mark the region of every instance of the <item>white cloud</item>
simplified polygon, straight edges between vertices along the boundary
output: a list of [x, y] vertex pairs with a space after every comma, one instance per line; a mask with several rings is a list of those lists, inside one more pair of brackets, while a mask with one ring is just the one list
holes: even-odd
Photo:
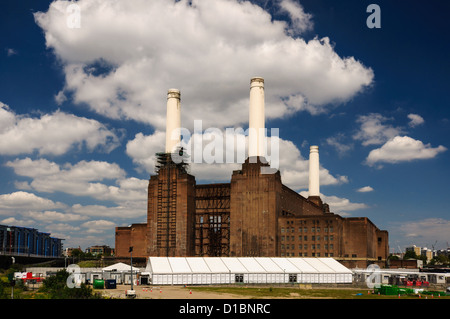
[[9, 107], [0, 102], [0, 154], [6, 155], [29, 154], [36, 151], [40, 154], [61, 155], [65, 153], [75, 146], [81, 147], [85, 145], [89, 152], [99, 148], [104, 151], [109, 152], [118, 146], [118, 138], [115, 133], [109, 130], [102, 124], [97, 121], [57, 111], [51, 114], [45, 114], [38, 118], [17, 115], [11, 111]]
[[[242, 163], [247, 157], [247, 137], [235, 130], [233, 135], [234, 145], [227, 142], [226, 134], [222, 130], [223, 142], [223, 152], [222, 163], [207, 164], [204, 160], [202, 163], [195, 163], [195, 149], [194, 144], [182, 143], [190, 157], [191, 162], [190, 167], [190, 173], [196, 177], [197, 181], [230, 181], [233, 170], [240, 169]], [[271, 138], [277, 138], [279, 146], [279, 169], [281, 173], [282, 182], [286, 185], [296, 190], [308, 187], [309, 165], [309, 160], [304, 158], [301, 154], [299, 149], [290, 141], [275, 137], [270, 136], [268, 132], [267, 145], [267, 151], [269, 163], [272, 152], [271, 147]], [[163, 146], [165, 142], [165, 133], [158, 131], [151, 135], [146, 136], [141, 133], [137, 134], [134, 139], [127, 143], [127, 155], [131, 157], [140, 170], [144, 170], [151, 174], [155, 173], [156, 158], [155, 154], [162, 151]], [[325, 167], [320, 167], [320, 179], [321, 185], [335, 185], [349, 182], [347, 176], [333, 176]], [[203, 154], [210, 154], [204, 149], [211, 142], [208, 138], [208, 134], [202, 134], [200, 138], [202, 141], [202, 150]], [[230, 158], [236, 159], [233, 163], [226, 163], [227, 153]], [[243, 160], [238, 161], [238, 154], [244, 154]], [[189, 142], [193, 142], [197, 133], [190, 138]], [[237, 142], [238, 138], [242, 143]]]
[[62, 203], [53, 201], [36, 195], [28, 192], [19, 191], [8, 194], [4, 194], [0, 195], [0, 210], [12, 211], [35, 210], [42, 210], [64, 208], [67, 206]]
[[342, 156], [349, 152], [349, 151], [353, 149], [353, 144], [351, 143], [346, 143], [342, 140], [344, 140], [344, 135], [342, 134], [338, 134], [335, 136], [333, 136], [326, 139], [326, 143], [329, 145], [334, 147], [337, 151], [340, 156]]
[[371, 113], [371, 114], [358, 117], [357, 122], [361, 124], [359, 131], [352, 137], [357, 140], [361, 140], [364, 146], [373, 145], [377, 145], [382, 144], [398, 135], [404, 131], [401, 128], [395, 127], [389, 124], [384, 124], [392, 119], [390, 119], [378, 113]]
[[[147, 181], [137, 179], [133, 177], [129, 178], [125, 178], [126, 172], [116, 164], [100, 161], [80, 161], [74, 165], [67, 163], [62, 166], [44, 159], [33, 160], [28, 158], [6, 162], [6, 166], [12, 167], [17, 175], [33, 178], [31, 182], [26, 184], [18, 183], [15, 185], [42, 192], [63, 192], [78, 196], [88, 196], [102, 200], [110, 200], [118, 202], [123, 201], [142, 200], [146, 195], [146, 187]], [[115, 181], [115, 185], [109, 185], [99, 182], [108, 180]]]
[[390, 233], [395, 234], [394, 236], [399, 238], [405, 246], [414, 244], [420, 247], [432, 248], [436, 241], [438, 242], [437, 246], [447, 247], [448, 235], [450, 232], [450, 221], [446, 219], [433, 217], [421, 220], [396, 222], [391, 223], [390, 229]]
[[145, 217], [147, 212], [147, 203], [146, 199], [139, 201], [134, 201], [124, 202], [120, 205], [111, 207], [100, 205], [86, 205], [76, 204], [71, 207], [70, 211], [78, 215], [93, 217], [113, 218], [130, 219], [135, 219], [141, 217]]
[[143, 169], [149, 173], [153, 174], [155, 172], [156, 158], [156, 152], [164, 152], [165, 138], [165, 132], [157, 131], [154, 134], [146, 136], [141, 133], [136, 134], [134, 139], [129, 141], [126, 146], [126, 151], [127, 155], [133, 159], [133, 162], [137, 164], [139, 168]]
[[9, 217], [2, 220], [0, 220], [0, 223], [4, 225], [17, 226], [25, 227], [29, 227], [34, 225], [34, 221], [33, 220], [29, 220], [17, 219], [14, 217]]
[[[66, 80], [64, 92], [57, 95], [71, 97], [75, 103], [87, 103], [92, 110], [112, 118], [126, 118], [148, 123], [160, 130], [165, 127], [165, 95], [168, 88], [175, 87], [181, 89], [184, 126], [189, 127], [195, 119], [203, 119], [207, 127], [223, 127], [247, 123], [249, 79], [254, 76], [263, 76], [266, 80], [266, 118], [279, 118], [303, 109], [312, 113], [325, 110], [335, 103], [347, 101], [372, 83], [374, 72], [352, 57], [342, 58], [336, 54], [328, 38], [314, 39], [307, 42], [300, 38], [294, 38], [285, 32], [288, 27], [285, 22], [273, 20], [269, 13], [247, 1], [211, 0], [179, 1], [155, 0], [150, 1], [136, 0], [109, 2], [97, 0], [81, 0], [77, 3], [81, 14], [81, 28], [70, 29], [66, 27], [67, 15], [65, 9], [70, 2], [57, 0], [51, 4], [48, 11], [35, 13], [35, 20], [45, 33], [46, 44], [62, 62]], [[292, 27], [303, 29], [309, 27], [311, 22], [300, 6], [291, 1], [282, 1], [283, 5], [291, 17]]]
[[366, 186], [361, 188], [360, 187], [357, 191], [357, 192], [361, 192], [365, 193], [366, 192], [371, 192], [375, 190], [370, 186]]
[[[353, 211], [368, 208], [367, 204], [361, 203], [352, 203], [349, 199], [345, 198], [341, 198], [333, 195], [329, 196], [322, 194], [320, 196], [323, 202], [328, 204], [330, 207], [330, 211], [334, 213], [338, 214], [342, 216], [347, 216], [349, 215], [348, 211]], [[308, 191], [303, 191], [299, 193], [306, 198], [308, 197]]]
[[419, 115], [418, 114], [414, 114], [410, 113], [412, 114], [408, 114], [408, 116], [407, 116], [410, 121], [409, 124], [409, 126], [414, 127], [421, 125], [425, 122], [423, 118]]
[[12, 48], [7, 48], [6, 50], [8, 58], [9, 57], [15, 55], [19, 54], [18, 53], [17, 50], [16, 50]]
[[86, 228], [87, 228], [86, 232], [89, 233], [94, 233], [105, 232], [103, 231], [114, 229], [116, 225], [115, 223], [107, 220], [91, 220], [93, 221], [89, 221], [82, 224], [81, 227]]
[[441, 145], [434, 148], [429, 144], [423, 144], [423, 142], [407, 136], [397, 136], [388, 141], [380, 148], [372, 150], [367, 157], [366, 161], [368, 165], [373, 165], [376, 163], [384, 162], [389, 163], [394, 163], [417, 160], [434, 158], [440, 153], [446, 151], [445, 147]]
[[[45, 229], [48, 231], [53, 232], [51, 233], [57, 232], [61, 233], [76, 232], [80, 230], [80, 227], [64, 223], [57, 223], [55, 224], [49, 224], [45, 226]], [[64, 238], [64, 236], [61, 237]]]
[[279, 2], [280, 11], [288, 13], [291, 21], [291, 30], [288, 30], [289, 33], [296, 34], [302, 34], [303, 32], [311, 30], [313, 28], [312, 15], [304, 12], [303, 7], [297, 2], [290, 0], [283, 0]]
[[87, 217], [76, 214], [57, 212], [59, 211], [28, 211], [30, 212], [26, 212], [22, 213], [22, 216], [34, 219], [35, 220], [43, 222], [63, 221], [68, 222], [79, 221], [87, 219]]

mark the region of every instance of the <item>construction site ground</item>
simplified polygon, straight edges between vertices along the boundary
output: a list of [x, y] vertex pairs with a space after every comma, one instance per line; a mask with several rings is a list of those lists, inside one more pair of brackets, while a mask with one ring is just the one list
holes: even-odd
[[[132, 288], [136, 294], [136, 299], [239, 299], [248, 298], [248, 297], [240, 295], [217, 293], [198, 291], [182, 286], [136, 286]], [[95, 289], [95, 292], [100, 292], [104, 297], [118, 298], [120, 299], [127, 298], [126, 293], [131, 288], [130, 285], [117, 285], [115, 289]]]
[[[195, 286], [191, 287], [185, 286], [133, 286], [136, 295], [136, 299], [234, 299], [342, 299], [362, 299], [407, 298], [421, 298], [422, 296], [382, 296], [373, 294], [373, 290], [363, 286], [357, 285], [351, 285], [339, 287], [331, 286], [312, 287], [311, 285], [303, 285], [284, 287], [248, 286], [234, 287], [236, 294], [222, 291], [221, 290], [227, 290], [212, 286], [204, 287]], [[120, 299], [127, 299], [127, 290], [130, 290], [130, 285], [117, 285], [115, 289], [94, 289], [94, 291], [102, 294], [105, 298]], [[277, 289], [284, 289], [283, 294], [275, 294]], [[450, 296], [443, 295], [437, 298], [449, 299]], [[422, 298], [434, 298], [431, 296], [427, 297], [424, 294]]]

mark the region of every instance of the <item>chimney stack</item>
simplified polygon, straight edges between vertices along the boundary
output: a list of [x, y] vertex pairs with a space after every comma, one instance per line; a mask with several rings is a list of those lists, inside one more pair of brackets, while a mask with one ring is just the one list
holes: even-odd
[[180, 130], [181, 126], [180, 96], [180, 91], [177, 89], [169, 89], [167, 97], [167, 106], [166, 129], [166, 144], [165, 153], [172, 153], [181, 141], [181, 134]]
[[310, 146], [309, 167], [309, 195], [308, 200], [310, 200], [321, 207], [322, 203], [320, 197], [320, 190], [319, 167], [319, 146]]
[[261, 157], [265, 155], [264, 147], [265, 145], [264, 141], [265, 137], [265, 119], [264, 84], [264, 79], [260, 77], [253, 77], [250, 82], [250, 92], [249, 115], [249, 157]]

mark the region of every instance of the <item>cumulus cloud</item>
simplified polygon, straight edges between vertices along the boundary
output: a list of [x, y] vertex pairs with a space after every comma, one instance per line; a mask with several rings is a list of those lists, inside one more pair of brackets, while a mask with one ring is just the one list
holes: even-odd
[[68, 206], [60, 202], [55, 202], [51, 200], [44, 198], [28, 192], [19, 191], [8, 194], [4, 194], [0, 195], [0, 212], [3, 210], [8, 212], [22, 210], [42, 210], [64, 208]]
[[116, 225], [115, 223], [108, 220], [93, 220], [84, 223], [80, 226], [86, 228], [86, 232], [89, 233], [93, 233], [104, 232], [104, 231], [113, 229]]
[[[14, 217], [9, 217], [2, 220], [0, 220], [0, 223], [4, 225], [10, 225], [26, 227], [33, 227], [34, 225], [34, 221], [29, 219], [17, 219]], [[1, 216], [1, 211], [0, 214]]]
[[79, 221], [87, 219], [87, 217], [76, 214], [57, 212], [59, 211], [30, 211], [22, 213], [22, 216], [26, 217], [31, 218], [37, 221], [44, 222], [63, 221], [70, 222]]
[[372, 113], [368, 115], [359, 116], [356, 122], [360, 124], [360, 128], [358, 131], [353, 137], [354, 139], [362, 141], [362, 145], [366, 146], [371, 145], [377, 145], [382, 144], [403, 132], [401, 128], [392, 126], [391, 124], [385, 123], [393, 120], [378, 113]]
[[441, 145], [437, 147], [433, 147], [429, 144], [425, 144], [421, 141], [412, 138], [407, 136], [397, 136], [386, 142], [382, 147], [372, 150], [367, 157], [366, 161], [368, 165], [373, 165], [377, 163], [393, 163], [406, 162], [415, 160], [430, 159], [435, 157], [440, 153], [446, 151], [446, 147]]
[[344, 141], [345, 138], [343, 134], [337, 134], [337, 135], [327, 138], [326, 141], [327, 145], [334, 147], [339, 155], [342, 156], [346, 154], [351, 150], [353, 149], [353, 144]]
[[412, 221], [393, 222], [390, 226], [390, 233], [395, 234], [394, 236], [399, 238], [405, 246], [414, 244], [423, 247], [433, 248], [431, 247], [437, 240], [438, 246], [447, 247], [448, 235], [450, 232], [450, 220], [433, 217], [420, 220]]
[[[211, 164], [205, 161], [204, 154], [209, 155], [214, 152], [206, 148], [212, 145], [214, 141], [209, 134], [203, 134], [206, 132], [198, 132], [193, 134], [187, 142], [182, 143], [186, 150], [189, 157], [190, 165], [190, 173], [197, 177], [197, 181], [230, 181], [233, 170], [240, 169], [248, 154], [248, 142], [247, 137], [243, 131], [235, 130], [231, 130], [233, 132], [227, 135], [225, 130], [217, 134], [222, 136], [221, 148], [220, 162], [216, 161]], [[308, 187], [309, 165], [309, 160], [304, 158], [300, 151], [294, 143], [290, 141], [282, 139], [275, 135], [271, 136], [268, 130], [267, 137], [267, 159], [270, 163], [271, 159], [276, 160], [277, 156], [271, 151], [276, 149], [277, 143], [279, 152], [278, 157], [278, 165], [283, 183], [295, 190], [299, 190]], [[151, 174], [155, 173], [156, 158], [155, 154], [162, 151], [162, 146], [165, 140], [165, 133], [157, 131], [154, 134], [146, 136], [141, 133], [137, 134], [134, 139], [128, 142], [126, 150], [128, 156], [132, 158], [134, 163], [138, 165], [138, 168]], [[320, 167], [320, 177], [321, 185], [336, 185], [349, 182], [347, 176], [333, 176], [325, 167]], [[196, 150], [194, 141], [198, 137], [201, 142], [201, 147]], [[195, 160], [197, 152], [200, 152], [200, 163]], [[234, 159], [231, 163], [227, 163], [227, 159]], [[228, 143], [231, 139], [234, 143]], [[275, 139], [273, 143], [271, 139]]]
[[84, 216], [94, 217], [113, 218], [118, 219], [116, 218], [124, 219], [133, 218], [135, 223], [137, 218], [146, 216], [147, 203], [146, 199], [139, 201], [130, 201], [124, 202], [117, 206], [91, 205], [86, 205], [76, 204], [71, 207], [70, 211], [77, 215]]
[[297, 3], [285, 0], [280, 3], [291, 19], [291, 25], [274, 19], [269, 13], [260, 7], [247, 1], [210, 0], [180, 1], [155, 0], [149, 1], [138, 0], [107, 2], [96, 0], [80, 0], [75, 3], [80, 9], [82, 23], [80, 28], [67, 28], [67, 1], [53, 1], [47, 12], [35, 13], [35, 20], [45, 33], [46, 44], [62, 63], [65, 76], [65, 87], [59, 97], [69, 97], [76, 103], [85, 103], [94, 111], [114, 119], [131, 119], [147, 123], [160, 130], [165, 126], [165, 95], [168, 88], [177, 87], [182, 93], [183, 122], [187, 128], [196, 119], [202, 119], [208, 127], [223, 127], [246, 123], [247, 114], [249, 79], [254, 76], [263, 76], [266, 80], [266, 118], [278, 118], [303, 110], [313, 113], [326, 110], [332, 103], [346, 102], [371, 84], [374, 76], [372, 70], [353, 57], [340, 57], [335, 51], [328, 38], [316, 38], [309, 41], [292, 37], [286, 30], [304, 30], [310, 28], [311, 19]]
[[[118, 202], [132, 200], [142, 200], [146, 193], [145, 189], [147, 182], [133, 177], [127, 179], [125, 171], [116, 164], [102, 161], [81, 161], [73, 165], [68, 163], [61, 166], [53, 162], [43, 159], [33, 160], [29, 158], [25, 158], [7, 162], [5, 166], [12, 167], [17, 175], [28, 177], [33, 180], [25, 186], [35, 191], [52, 193], [57, 192], [64, 192], [72, 195], [81, 196], [87, 196], [102, 200], [110, 200]], [[100, 182], [109, 180], [115, 181], [115, 185], [108, 185]]]
[[365, 193], [367, 192], [371, 192], [375, 190], [370, 186], [366, 186], [361, 188], [360, 188], [356, 191], [359, 192]]
[[288, 31], [288, 33], [297, 34], [301, 34], [312, 29], [313, 28], [312, 15], [304, 12], [304, 8], [297, 2], [290, 0], [283, 0], [279, 2], [280, 10], [281, 12], [285, 12], [289, 15], [291, 23], [291, 27]]
[[414, 114], [410, 113], [412, 114], [408, 114], [408, 116], [407, 116], [410, 121], [409, 124], [409, 126], [414, 127], [421, 125], [425, 122], [423, 118], [419, 115], [418, 114]]
[[[330, 211], [334, 213], [338, 214], [342, 216], [349, 216], [348, 211], [353, 211], [368, 208], [367, 204], [361, 203], [352, 203], [349, 199], [345, 198], [341, 198], [333, 195], [329, 196], [325, 195], [321, 193], [320, 197], [324, 203], [327, 203], [330, 207]], [[309, 193], [308, 191], [303, 191], [299, 194], [306, 198], [307, 198]]]
[[40, 154], [61, 155], [65, 153], [75, 146], [81, 147], [84, 146], [90, 151], [98, 149], [109, 152], [118, 146], [119, 140], [116, 134], [97, 121], [57, 111], [51, 114], [44, 114], [39, 118], [17, 115], [6, 105], [0, 102], [0, 154], [5, 155], [29, 154], [36, 151]]

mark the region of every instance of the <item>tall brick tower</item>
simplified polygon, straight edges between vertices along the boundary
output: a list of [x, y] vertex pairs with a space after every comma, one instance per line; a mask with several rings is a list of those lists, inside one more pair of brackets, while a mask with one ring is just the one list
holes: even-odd
[[242, 170], [233, 172], [231, 181], [230, 204], [230, 226], [232, 230], [230, 238], [230, 256], [277, 256], [277, 242], [276, 238], [277, 228], [279, 195], [282, 188], [279, 170], [270, 174], [265, 174], [263, 168], [269, 166], [265, 159], [265, 124], [264, 79], [260, 77], [251, 78], [250, 85], [249, 118], [249, 156], [242, 166]]
[[195, 177], [187, 173], [183, 164], [178, 164], [173, 161], [170, 154], [162, 153], [158, 155], [158, 175], [151, 176], [148, 188], [148, 193], [147, 236], [148, 240], [147, 253], [151, 256], [192, 256], [194, 252], [195, 200], [195, 188], [196, 184]]
[[180, 147], [180, 92], [175, 89], [169, 89], [167, 97], [166, 142], [165, 153], [158, 153], [157, 175], [151, 176], [148, 188], [147, 229], [147, 254], [154, 256], [190, 256], [194, 254], [195, 234], [195, 177], [187, 173], [185, 164], [183, 160], [183, 151]]
[[273, 174], [263, 174], [261, 168], [268, 165], [259, 159], [252, 163], [253, 158], [249, 158], [242, 166], [242, 170], [234, 171], [231, 179], [230, 206], [230, 229], [232, 229], [230, 237], [230, 256], [278, 256], [278, 250], [277, 237], [279, 206], [282, 188], [281, 179], [279, 171]]

